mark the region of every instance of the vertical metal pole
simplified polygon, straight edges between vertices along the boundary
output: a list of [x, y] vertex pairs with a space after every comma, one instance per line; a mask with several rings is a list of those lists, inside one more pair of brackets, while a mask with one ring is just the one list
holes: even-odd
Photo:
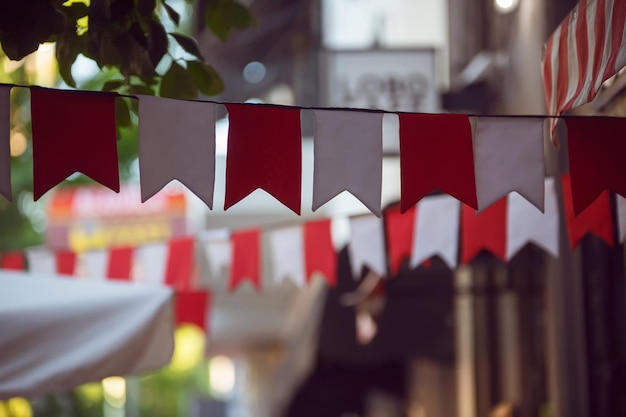
[[456, 339], [457, 397], [458, 417], [477, 417], [476, 408], [475, 362], [474, 337], [474, 305], [472, 291], [473, 280], [471, 267], [461, 266], [456, 271], [454, 276], [456, 292], [455, 308], [456, 322]]

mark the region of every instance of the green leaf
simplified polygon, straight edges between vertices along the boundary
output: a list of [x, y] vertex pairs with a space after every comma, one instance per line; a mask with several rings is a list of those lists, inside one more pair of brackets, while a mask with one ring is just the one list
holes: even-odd
[[222, 40], [226, 40], [230, 32], [233, 28], [240, 29], [245, 29], [256, 23], [256, 21], [250, 10], [238, 2], [231, 0], [216, 0], [208, 7], [205, 13], [205, 21], [207, 25], [216, 36]]
[[111, 91], [116, 90], [123, 86], [125, 82], [123, 81], [125, 80], [109, 80], [104, 83], [102, 87], [102, 91]]
[[5, 53], [12, 60], [19, 60], [38, 49], [39, 45], [57, 33], [63, 30], [64, 15], [57, 11], [50, 1], [14, 1], [12, 2], [3, 2], [0, 14], [0, 42]]
[[164, 1], [163, 0], [163, 5], [170, 19], [178, 26], [180, 22], [180, 14], [177, 12], [170, 6]]
[[127, 29], [127, 34], [131, 36], [140, 47], [147, 49], [148, 47], [148, 39], [147, 35], [144, 31], [141, 24], [139, 22], [135, 22]]
[[127, 101], [128, 99], [121, 97], [117, 97], [115, 100], [115, 113], [116, 123], [118, 127], [127, 127], [131, 126], [130, 110]]
[[126, 18], [133, 12], [135, 5], [133, 0], [117, 0], [113, 1], [109, 1], [103, 2], [105, 5], [109, 5], [109, 18], [110, 22], [123, 23]]
[[165, 97], [185, 99], [196, 99], [198, 92], [198, 88], [189, 72], [184, 68], [174, 61], [167, 72], [163, 75], [160, 86], [159, 95]]
[[150, 77], [156, 75], [148, 50], [136, 41], [134, 37], [126, 33], [121, 33], [114, 41], [114, 45], [121, 58], [119, 65], [120, 72], [126, 76], [134, 75]]
[[88, 15], [89, 13], [89, 7], [84, 3], [72, 3], [62, 7], [61, 10], [66, 16], [75, 21], [79, 19]]
[[204, 59], [197, 43], [194, 39], [184, 35], [175, 33], [170, 33], [170, 34], [186, 52], [195, 56], [204, 62]]
[[[136, 115], [138, 115], [139, 111], [139, 100], [131, 100], [131, 108], [132, 112]], [[151, 94], [154, 95], [154, 94], [155, 93]]]
[[156, 0], [138, 0], [136, 4], [137, 11], [138, 11], [141, 16], [148, 17], [152, 16], [152, 14], [156, 6]]
[[156, 76], [143, 76], [139, 78], [143, 84], [144, 84], [151, 87], [156, 85], [157, 84], [159, 80], [158, 75]]
[[254, 17], [248, 8], [235, 1], [227, 1], [225, 4], [225, 13], [227, 17], [232, 23], [232, 25], [238, 29], [246, 29], [253, 25], [256, 22]]
[[130, 94], [134, 94], [149, 95], [153, 96], [155, 94], [152, 88], [148, 86], [145, 85], [131, 84], [130, 89]]
[[40, 40], [34, 36], [26, 34], [26, 36], [3, 36], [0, 40], [4, 52], [8, 58], [15, 61], [19, 61], [27, 55], [37, 50], [38, 49]]
[[93, 27], [90, 19], [90, 28], [87, 34], [89, 48], [86, 55], [95, 60], [100, 68], [107, 66], [117, 67], [122, 70], [121, 66], [123, 59], [115, 45], [113, 37], [110, 31], [101, 30], [97, 32]]
[[70, 86], [75, 88], [76, 84], [71, 72], [72, 66], [78, 56], [84, 48], [83, 40], [74, 31], [70, 30], [62, 34], [59, 38], [56, 44], [56, 58], [58, 63], [59, 73], [64, 81]]
[[191, 75], [200, 92], [208, 96], [211, 96], [219, 94], [224, 90], [224, 85], [222, 80], [217, 71], [211, 66], [202, 62], [196, 61], [187, 61], [187, 70]]
[[167, 34], [164, 28], [161, 24], [151, 20], [149, 27], [148, 40], [148, 50], [150, 58], [155, 68], [167, 51], [168, 47], [168, 43]]
[[224, 10], [224, 0], [218, 0], [215, 4], [207, 8], [205, 14], [205, 22], [207, 25], [216, 36], [223, 41], [227, 39], [228, 36], [231, 29], [231, 25], [229, 21], [223, 18]]

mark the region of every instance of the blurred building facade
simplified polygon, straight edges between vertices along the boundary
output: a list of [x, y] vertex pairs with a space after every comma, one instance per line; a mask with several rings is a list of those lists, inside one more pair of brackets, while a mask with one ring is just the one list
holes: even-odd
[[[274, 315], [292, 314], [291, 327], [268, 317], [268, 332], [261, 338], [232, 338], [221, 344], [219, 334], [214, 342], [215, 352], [242, 352], [257, 381], [249, 386], [258, 395], [253, 415], [284, 416], [459, 416], [556, 416], [561, 417], [626, 415], [624, 400], [626, 373], [626, 331], [622, 320], [626, 294], [622, 248], [609, 249], [589, 235], [579, 249], [570, 252], [563, 223], [559, 260], [529, 246], [505, 265], [484, 253], [469, 266], [449, 271], [435, 260], [430, 268], [404, 269], [383, 290], [385, 307], [373, 314], [378, 333], [367, 343], [359, 343], [358, 306], [342, 304], [341, 296], [359, 287], [344, 270], [346, 253], [341, 254], [339, 287], [328, 291], [317, 289], [303, 296], [289, 288], [256, 303], [272, 305]], [[577, 2], [573, 0], [509, 0], [419, 0], [263, 0], [249, 3], [259, 22], [257, 28], [233, 35], [224, 44], [199, 33], [204, 54], [226, 80], [222, 101], [262, 100], [279, 104], [308, 106], [371, 107], [412, 111], [418, 101], [429, 112], [460, 112], [472, 114], [546, 114], [540, 66], [543, 43]], [[270, 206], [260, 211], [254, 208], [233, 213], [212, 212], [206, 219], [207, 227], [269, 224], [288, 218]], [[404, 74], [393, 79], [371, 78], [338, 94], [335, 82], [345, 76], [352, 83], [361, 75], [350, 78], [350, 64], [338, 60], [362, 56], [366, 63], [369, 56], [373, 73], [385, 74], [387, 62]], [[547, 175], [556, 176], [567, 170], [561, 152], [546, 146]], [[623, 107], [622, 87], [600, 96], [604, 107], [590, 112], [617, 111]], [[387, 138], [385, 162], [391, 171], [398, 172], [397, 138]], [[333, 204], [323, 212], [303, 216], [346, 214], [360, 209]], [[304, 150], [310, 152], [311, 121], [303, 114]], [[356, 101], [355, 95], [371, 87], [372, 103]], [[389, 184], [393, 191], [384, 197], [384, 205], [399, 199], [397, 184]], [[236, 314], [229, 301], [223, 300], [223, 315]], [[415, 71], [421, 73], [419, 82], [410, 83]], [[411, 94], [404, 94], [417, 84], [422, 88]], [[307, 299], [309, 309], [295, 306]], [[332, 101], [333, 92], [346, 102]], [[207, 2], [199, 1], [197, 8], [202, 11]], [[423, 100], [432, 91], [431, 101]]]

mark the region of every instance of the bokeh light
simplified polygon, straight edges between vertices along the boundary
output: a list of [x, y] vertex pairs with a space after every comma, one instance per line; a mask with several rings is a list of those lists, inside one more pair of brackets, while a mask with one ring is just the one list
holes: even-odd
[[102, 380], [102, 384], [104, 396], [105, 400], [112, 406], [118, 408], [124, 407], [126, 399], [126, 382], [124, 378], [116, 376], [112, 376]]
[[211, 392], [218, 397], [226, 397], [230, 395], [234, 389], [236, 378], [235, 367], [233, 361], [229, 358], [225, 356], [215, 356], [208, 362], [209, 381]]
[[25, 135], [21, 131], [17, 129], [12, 129], [10, 136], [10, 153], [12, 157], [17, 157], [21, 155], [26, 151], [27, 147], [27, 139]]
[[31, 417], [33, 414], [32, 409], [29, 402], [25, 399], [20, 397], [15, 397], [17, 398], [12, 398], [4, 402], [0, 401], [0, 417]]
[[187, 372], [202, 362], [204, 356], [205, 336], [201, 329], [191, 325], [185, 325], [178, 328], [175, 335], [175, 347], [173, 357], [168, 369], [177, 373], [182, 373]]
[[512, 11], [517, 7], [518, 1], [519, 0], [495, 0], [495, 4], [496, 10], [497, 10], [502, 13], [507, 13]]

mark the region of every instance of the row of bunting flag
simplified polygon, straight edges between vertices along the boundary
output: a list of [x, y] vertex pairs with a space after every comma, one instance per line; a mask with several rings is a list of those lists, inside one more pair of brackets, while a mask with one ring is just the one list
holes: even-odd
[[[280, 285], [286, 279], [301, 288], [317, 276], [321, 276], [331, 287], [337, 283], [337, 241], [331, 219], [314, 219], [299, 224], [237, 230], [212, 230], [195, 237], [180, 237], [167, 242], [78, 253], [35, 248], [23, 252], [5, 253], [0, 258], [0, 268], [27, 270], [38, 273], [75, 276], [87, 279], [104, 279], [128, 281], [145, 285], [166, 285], [177, 291], [177, 315], [179, 322], [193, 323], [205, 329], [210, 312], [210, 292], [220, 291], [219, 286], [198, 281], [200, 266], [196, 259], [204, 258], [208, 275], [219, 278], [227, 277], [227, 290], [233, 292], [246, 282], [259, 292], [263, 285]], [[555, 178], [546, 178], [543, 213], [517, 193], [511, 193], [477, 214], [474, 209], [447, 195], [428, 196], [404, 213], [397, 204], [384, 210], [382, 218], [369, 214], [349, 218], [350, 233], [347, 245], [353, 277], [358, 280], [365, 268], [381, 276], [393, 277], [403, 264], [411, 268], [429, 264], [431, 258], [437, 256], [450, 268], [469, 263], [483, 250], [503, 261], [509, 261], [527, 244], [533, 243], [554, 257], [559, 257], [559, 234], [560, 214]], [[614, 226], [610, 196], [607, 190], [578, 216], [574, 214], [570, 175], [564, 174], [561, 179], [565, 223], [571, 248], [575, 248], [587, 233], [594, 234], [611, 246], [615, 245]], [[626, 199], [618, 196], [615, 211], [620, 243], [626, 238]], [[271, 271], [271, 277], [261, 277], [265, 270]], [[269, 268], [264, 268], [264, 259], [270, 262]], [[203, 253], [199, 258], [197, 250]]]
[[[470, 116], [457, 114], [396, 113], [399, 121], [401, 211], [406, 211], [432, 192], [441, 190], [476, 210], [484, 210], [512, 191], [517, 192], [543, 212], [545, 204], [544, 116]], [[74, 91], [30, 87], [31, 103], [34, 199], [39, 198], [74, 172], [80, 172], [115, 191], [119, 190], [115, 111], [116, 93]], [[258, 104], [224, 103], [229, 119], [226, 171], [225, 210], [234, 205], [258, 188], [265, 190], [298, 215], [301, 211], [302, 143], [300, 111], [307, 108]], [[139, 166], [142, 201], [146, 201], [174, 179], [179, 180], [209, 207], [213, 207], [215, 171], [215, 138], [216, 102], [179, 100], [138, 95]], [[344, 191], [352, 192], [374, 215], [381, 216], [383, 111], [373, 110], [311, 108], [315, 122], [314, 134], [313, 211]], [[626, 197], [626, 159], [626, 118], [562, 116], [567, 131], [570, 175], [574, 212], [577, 216], [606, 189]], [[9, 121], [11, 85], [0, 85], [0, 194], [11, 200]]]

